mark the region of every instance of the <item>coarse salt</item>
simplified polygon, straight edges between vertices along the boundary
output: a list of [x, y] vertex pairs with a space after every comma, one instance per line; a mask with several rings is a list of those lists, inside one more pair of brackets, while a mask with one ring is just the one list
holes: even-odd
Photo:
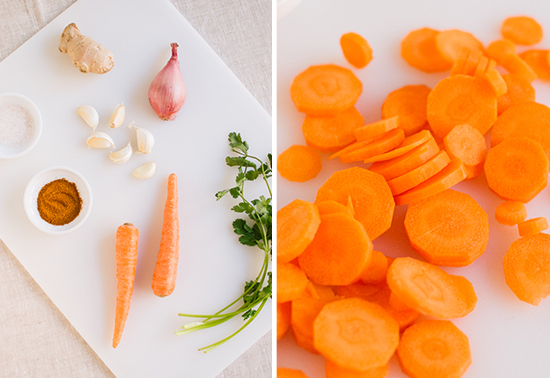
[[13, 148], [20, 147], [28, 143], [32, 137], [34, 129], [34, 120], [28, 111], [20, 105], [9, 103], [0, 105], [0, 145]]

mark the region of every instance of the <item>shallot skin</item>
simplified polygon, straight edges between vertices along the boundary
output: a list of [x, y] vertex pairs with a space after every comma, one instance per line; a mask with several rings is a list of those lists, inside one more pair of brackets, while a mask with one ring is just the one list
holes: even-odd
[[184, 103], [186, 96], [186, 90], [179, 66], [179, 62], [177, 53], [178, 43], [171, 43], [172, 51], [172, 56], [166, 65], [155, 77], [149, 88], [148, 95], [149, 101], [153, 109], [161, 120], [174, 120]]

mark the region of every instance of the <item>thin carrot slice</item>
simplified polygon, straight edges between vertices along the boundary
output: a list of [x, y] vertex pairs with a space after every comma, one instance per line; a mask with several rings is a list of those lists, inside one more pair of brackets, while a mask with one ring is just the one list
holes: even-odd
[[343, 213], [353, 218], [353, 214], [351, 209], [347, 206], [339, 203], [333, 200], [327, 200], [325, 201], [321, 201], [315, 204], [317, 207], [321, 216], [323, 215], [337, 213]]
[[516, 45], [512, 41], [505, 39], [500, 40], [496, 40], [491, 42], [488, 46], [485, 52], [487, 56], [500, 64], [500, 63], [507, 55], [511, 54], [516, 55]]
[[377, 162], [373, 163], [368, 169], [372, 171], [380, 174], [388, 181], [402, 175], [411, 170], [414, 169], [423, 164], [437, 154], [440, 149], [435, 140], [432, 137], [430, 140], [408, 152], [405, 154], [390, 160]]
[[474, 75], [476, 77], [483, 77], [488, 67], [489, 63], [489, 59], [485, 56], [481, 56], [477, 66], [475, 70]]
[[383, 134], [383, 136], [373, 141], [365, 146], [338, 157], [342, 163], [349, 163], [362, 161], [371, 157], [382, 154], [391, 150], [400, 145], [405, 140], [404, 131], [400, 128], [394, 129]]
[[483, 52], [483, 45], [477, 38], [470, 33], [455, 29], [450, 30], [446, 30], [439, 33], [436, 37], [436, 46], [438, 50], [448, 61], [453, 62], [457, 59], [462, 48], [468, 48], [469, 50]]
[[469, 53], [468, 58], [465, 63], [464, 68], [462, 74], [472, 76], [474, 76], [477, 67], [478, 67], [480, 60], [483, 56], [482, 52], [478, 50], [471, 50]]
[[509, 137], [497, 146], [490, 149], [485, 162], [484, 168], [489, 188], [502, 199], [520, 201], [526, 203], [532, 199], [547, 186], [549, 167], [549, 161], [542, 147], [538, 142], [526, 137], [515, 138]]
[[484, 134], [491, 128], [497, 117], [496, 96], [490, 85], [484, 80], [478, 78], [462, 75], [456, 75], [444, 79], [439, 82], [431, 92], [428, 97], [427, 112], [427, 118], [435, 137], [442, 139], [451, 131], [453, 127], [462, 124], [468, 124]]
[[546, 81], [550, 81], [550, 67], [548, 62], [549, 54], [550, 50], [529, 50], [519, 54], [519, 57], [525, 61], [535, 72], [538, 78]]
[[332, 199], [342, 204], [348, 203], [348, 198], [351, 197], [355, 214], [355, 218], [362, 223], [371, 240], [375, 239], [390, 228], [394, 209], [394, 201], [390, 189], [385, 180], [381, 175], [359, 167], [354, 167], [336, 172], [319, 188], [316, 198], [316, 202]]
[[545, 105], [533, 102], [524, 102], [510, 107], [499, 116], [493, 127], [491, 135], [491, 147], [495, 147], [507, 138], [520, 137], [528, 137], [540, 143], [546, 154], [550, 158], [550, 109]]
[[507, 91], [507, 85], [502, 76], [495, 68], [487, 70], [484, 75], [484, 79], [487, 80], [494, 92], [497, 97], [497, 106], [498, 104], [498, 98], [505, 94]]
[[386, 365], [397, 348], [399, 337], [399, 328], [397, 322], [380, 306], [358, 298], [350, 298], [329, 303], [324, 306], [314, 322], [314, 346], [324, 356], [340, 366], [355, 370], [367, 370]]
[[424, 130], [405, 138], [401, 144], [396, 148], [390, 151], [383, 154], [377, 155], [363, 161], [367, 163], [373, 162], [390, 160], [403, 155], [415, 148], [427, 142], [431, 139], [433, 139], [433, 137], [429, 130]]
[[291, 302], [287, 302], [283, 303], [277, 303], [277, 341], [283, 337], [284, 337], [290, 327], [291, 319]]
[[357, 127], [354, 131], [355, 136], [358, 141], [362, 141], [371, 139], [375, 137], [381, 136], [385, 133], [398, 127], [399, 127], [399, 116], [393, 116], [393, 117], [374, 122], [363, 126]]
[[535, 90], [529, 81], [528, 81], [522, 76], [510, 74], [506, 74], [501, 76], [506, 83], [507, 89], [506, 93], [497, 99], [497, 109], [499, 116], [511, 106], [527, 102], [535, 102]]
[[366, 265], [360, 276], [361, 281], [366, 284], [374, 284], [381, 283], [385, 281], [388, 267], [388, 261], [385, 255], [379, 251], [373, 250], [371, 256], [370, 262]]
[[442, 170], [434, 176], [425, 181], [419, 185], [399, 195], [394, 197], [396, 205], [403, 205], [421, 200], [437, 194], [452, 187], [466, 178], [466, 172], [463, 163], [458, 159], [452, 159], [450, 163]]
[[352, 65], [357, 68], [365, 68], [372, 59], [372, 49], [369, 44], [367, 40], [357, 33], [350, 32], [342, 35], [340, 39], [340, 43], [342, 51], [347, 61]]
[[427, 319], [415, 324], [407, 329], [403, 334], [397, 350], [397, 355], [403, 372], [410, 377], [458, 378], [463, 376], [471, 363], [471, 354], [468, 337], [450, 321], [442, 320]]
[[519, 201], [506, 201], [497, 206], [495, 214], [495, 218], [500, 224], [512, 226], [522, 222], [527, 218], [527, 211], [523, 202]]
[[458, 74], [464, 74], [465, 70], [466, 63], [470, 54], [470, 50], [468, 48], [462, 47], [457, 58], [454, 62], [453, 66], [451, 69], [450, 76], [452, 76]]
[[451, 275], [438, 267], [428, 263], [407, 257], [405, 258], [397, 258], [391, 265], [388, 271], [387, 282], [392, 292], [409, 307], [425, 315], [443, 319], [447, 319], [465, 316], [473, 310], [477, 302], [477, 297], [471, 283], [464, 277]]
[[277, 368], [277, 378], [308, 378], [308, 376], [300, 370], [285, 368]]
[[404, 174], [389, 181], [388, 182], [393, 195], [395, 196], [415, 187], [436, 174], [446, 167], [451, 160], [446, 152], [447, 151], [440, 151], [439, 153], [422, 165]]
[[381, 138], [382, 137], [378, 136], [362, 141], [353, 143], [338, 151], [330, 156], [327, 160], [330, 160], [334, 158], [339, 157], [346, 154], [364, 147], [368, 145], [374, 141]]
[[319, 65], [310, 67], [296, 76], [291, 85], [290, 91], [291, 97], [298, 111], [315, 116], [334, 116], [354, 106], [362, 91], [362, 83], [351, 71], [345, 68], [330, 64], [328, 65]]
[[543, 233], [539, 233], [533, 236], [523, 237], [513, 242], [504, 257], [503, 262], [505, 280], [507, 284], [517, 297], [521, 300], [536, 306], [545, 298], [550, 294], [550, 235]]
[[313, 203], [297, 199], [277, 211], [277, 261], [288, 262], [299, 256], [312, 241], [320, 223], [320, 217], [318, 209]]
[[516, 17], [510, 17], [505, 19], [501, 27], [501, 32], [503, 37], [519, 45], [532, 45], [541, 41], [543, 36], [543, 31], [541, 26], [537, 21], [530, 17], [524, 16], [518, 16]]
[[487, 151], [485, 139], [479, 131], [469, 125], [457, 125], [444, 139], [444, 143], [445, 149], [451, 158], [458, 158], [463, 162], [467, 175], [466, 179], [472, 179], [478, 177], [483, 171], [483, 165]]
[[298, 267], [293, 264], [279, 261], [277, 263], [277, 302], [282, 303], [294, 300], [302, 296], [306, 289], [308, 283], [308, 279], [305, 273]]
[[405, 131], [405, 136], [409, 136], [420, 131], [427, 126], [427, 116], [426, 112], [427, 98], [431, 90], [430, 88], [424, 85], [407, 85], [392, 92], [388, 95], [382, 106], [382, 119], [389, 119], [398, 115], [399, 118], [399, 127]]
[[404, 223], [409, 240], [413, 249], [428, 262], [435, 265], [452, 266], [467, 266], [484, 253], [489, 239], [489, 228], [488, 215], [478, 203], [468, 194], [449, 189], [438, 194], [412, 204], [408, 207]]
[[382, 366], [364, 371], [359, 371], [346, 368], [340, 366], [327, 359], [326, 358], [325, 365], [326, 378], [386, 378], [389, 374], [389, 363]]
[[355, 107], [352, 107], [335, 116], [323, 116], [323, 117], [307, 115], [306, 116], [302, 125], [302, 131], [305, 139], [308, 146], [312, 147], [322, 152], [332, 152], [340, 150], [355, 141], [355, 136], [352, 130], [364, 124], [364, 120], [362, 116]]
[[361, 223], [345, 214], [341, 213], [334, 213], [321, 216], [321, 223], [313, 241], [299, 257], [300, 266], [311, 280], [322, 285], [345, 285], [354, 281], [362, 272], [366, 264], [370, 261], [373, 245]]
[[510, 54], [505, 56], [500, 63], [510, 74], [515, 74], [524, 77], [528, 82], [532, 82], [534, 80], [538, 78], [536, 72], [522, 59], [518, 55]]
[[527, 220], [518, 224], [519, 237], [531, 236], [535, 235], [549, 228], [548, 220], [544, 217], [538, 217], [540, 218], [535, 218]]
[[280, 154], [277, 161], [277, 168], [282, 177], [290, 181], [299, 182], [304, 182], [314, 178], [320, 173], [322, 166], [321, 155], [311, 147], [298, 145], [293, 145]]
[[442, 55], [436, 46], [436, 38], [440, 31], [428, 28], [421, 28], [411, 32], [401, 41], [401, 55], [409, 65], [422, 71], [430, 73], [435, 72], [444, 72], [452, 68], [452, 63]]

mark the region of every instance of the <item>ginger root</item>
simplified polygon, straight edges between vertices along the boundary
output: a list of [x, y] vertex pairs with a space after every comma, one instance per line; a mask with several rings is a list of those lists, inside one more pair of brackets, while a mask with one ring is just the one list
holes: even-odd
[[59, 51], [63, 53], [67, 53], [71, 58], [74, 66], [84, 73], [90, 72], [99, 74], [103, 74], [111, 70], [114, 65], [114, 56], [112, 52], [100, 44], [96, 42], [90, 37], [82, 35], [75, 23], [70, 23], [64, 30], [60, 38], [60, 43], [58, 47]]

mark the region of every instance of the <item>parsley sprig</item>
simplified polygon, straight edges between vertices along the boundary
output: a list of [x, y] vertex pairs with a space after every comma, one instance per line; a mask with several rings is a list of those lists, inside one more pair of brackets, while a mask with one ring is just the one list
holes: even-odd
[[[234, 212], [247, 215], [246, 219], [241, 218], [237, 219], [232, 223], [235, 234], [239, 236], [238, 240], [243, 245], [260, 248], [264, 253], [264, 258], [262, 266], [256, 278], [245, 283], [243, 294], [213, 315], [186, 314], [182, 313], [178, 315], [187, 317], [200, 318], [205, 320], [184, 325], [176, 334], [181, 335], [218, 325], [240, 315], [245, 322], [238, 330], [214, 344], [198, 349], [207, 352], [221, 345], [239, 333], [256, 318], [272, 295], [272, 274], [269, 268], [272, 252], [272, 193], [268, 179], [272, 176], [272, 155], [268, 153], [266, 162], [255, 156], [249, 155], [249, 144], [233, 131], [228, 138], [230, 149], [239, 156], [229, 156], [225, 159], [227, 165], [238, 169], [234, 187], [216, 192], [215, 197], [219, 200], [228, 194], [239, 202], [230, 209]], [[265, 182], [269, 195], [250, 200], [245, 197], [245, 183], [261, 179]], [[240, 307], [235, 310], [230, 310], [239, 303]]]

